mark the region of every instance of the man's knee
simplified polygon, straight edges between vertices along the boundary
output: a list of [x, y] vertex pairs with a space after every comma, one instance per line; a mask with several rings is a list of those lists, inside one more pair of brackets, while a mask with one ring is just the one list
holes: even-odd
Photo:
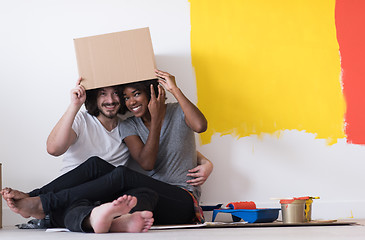
[[91, 157], [84, 162], [85, 164], [96, 165], [103, 163], [101, 162], [105, 162], [104, 160], [97, 156], [93, 156]]
[[123, 176], [125, 176], [129, 170], [127, 167], [121, 165], [117, 167], [116, 166], [115, 172], [116, 170], [119, 174], [123, 174]]
[[92, 156], [83, 163], [84, 164], [98, 169], [109, 168], [116, 168], [113, 165], [104, 160], [97, 156]]

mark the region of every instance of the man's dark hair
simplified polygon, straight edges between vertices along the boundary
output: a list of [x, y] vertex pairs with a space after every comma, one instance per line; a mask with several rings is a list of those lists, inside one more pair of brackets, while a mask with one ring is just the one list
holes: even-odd
[[[97, 99], [99, 91], [103, 90], [101, 89], [103, 88], [98, 88], [96, 89], [86, 90], [86, 94], [85, 107], [88, 113], [96, 117], [100, 114], [100, 112], [97, 105]], [[121, 106], [118, 112], [118, 114], [123, 114], [126, 112], [126, 108], [124, 107], [123, 100], [123, 93], [122, 89], [120, 85], [116, 86], [111, 86], [117, 89], [118, 97], [120, 98], [120, 102]]]

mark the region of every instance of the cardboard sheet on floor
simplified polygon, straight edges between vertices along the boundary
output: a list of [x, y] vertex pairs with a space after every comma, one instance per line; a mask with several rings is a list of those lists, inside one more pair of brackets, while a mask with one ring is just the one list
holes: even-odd
[[152, 226], [150, 230], [155, 230], [176, 229], [199, 228], [226, 228], [249, 227], [295, 227], [318, 226], [328, 226], [349, 225], [353, 225], [358, 223], [351, 221], [352, 222], [347, 221], [327, 220], [319, 221], [312, 221], [307, 223], [285, 224], [283, 222], [277, 221], [269, 223], [258, 223], [236, 222], [227, 223], [221, 222], [206, 222], [202, 224], [192, 224], [170, 225]]
[[52, 233], [53, 232], [72, 232], [66, 228], [49, 228], [45, 230], [47, 231], [46, 232]]
[[[270, 223], [258, 223], [236, 222], [232, 222], [228, 223], [222, 222], [206, 222], [202, 224], [191, 224], [169, 225], [158, 225], [152, 226], [150, 230], [158, 230], [177, 229], [181, 229], [204, 228], [226, 228], [249, 227], [294, 227], [317, 226], [328, 226], [351, 225], [359, 224], [354, 221], [346, 221], [326, 220], [321, 221], [312, 221], [307, 223], [289, 224], [285, 224], [279, 221], [277, 221]], [[51, 228], [46, 230], [46, 232], [70, 232], [67, 228]]]
[[156, 225], [151, 227], [151, 230], [155, 230], [174, 229], [195, 228], [210, 227], [223, 227], [232, 226], [230, 227], [237, 226], [242, 226], [247, 224], [247, 222], [234, 222], [230, 223], [218, 222], [206, 222], [202, 224], [189, 224], [171, 225]]

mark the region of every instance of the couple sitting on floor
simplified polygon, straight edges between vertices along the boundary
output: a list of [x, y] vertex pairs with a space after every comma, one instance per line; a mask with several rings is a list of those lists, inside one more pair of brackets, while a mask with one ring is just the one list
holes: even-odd
[[[70, 106], [52, 131], [47, 141], [47, 151], [51, 154], [57, 156], [65, 153], [65, 173], [42, 188], [26, 193], [6, 187], [1, 192], [11, 210], [25, 217], [33, 217], [40, 219], [49, 217], [51, 227], [66, 227], [72, 231], [103, 233], [108, 232], [145, 232], [154, 224], [180, 224], [204, 221], [198, 202], [200, 195], [200, 185], [205, 182], [213, 167], [210, 161], [196, 151], [194, 132], [205, 132], [208, 123], [198, 108], [188, 100], [176, 85], [174, 76], [162, 71], [156, 70], [156, 75], [160, 80], [146, 81], [86, 91], [80, 84], [81, 78], [72, 92], [72, 100]], [[165, 104], [165, 91], [159, 84], [163, 85], [176, 99], [178, 103]], [[124, 113], [128, 109], [134, 116], [123, 121], [117, 117], [117, 113]], [[88, 113], [78, 111], [84, 102]], [[131, 155], [132, 160], [128, 161], [128, 168], [124, 166]], [[89, 159], [81, 164], [81, 159]]]

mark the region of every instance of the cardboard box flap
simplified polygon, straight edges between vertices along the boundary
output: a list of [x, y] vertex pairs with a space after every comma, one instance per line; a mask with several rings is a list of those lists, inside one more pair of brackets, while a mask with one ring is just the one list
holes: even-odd
[[154, 70], [156, 68], [154, 55], [149, 28], [141, 28], [132, 30], [80, 38], [74, 39], [79, 75], [83, 78], [82, 85], [87, 89], [91, 89], [122, 84], [132, 82], [152, 79], [156, 78]]

